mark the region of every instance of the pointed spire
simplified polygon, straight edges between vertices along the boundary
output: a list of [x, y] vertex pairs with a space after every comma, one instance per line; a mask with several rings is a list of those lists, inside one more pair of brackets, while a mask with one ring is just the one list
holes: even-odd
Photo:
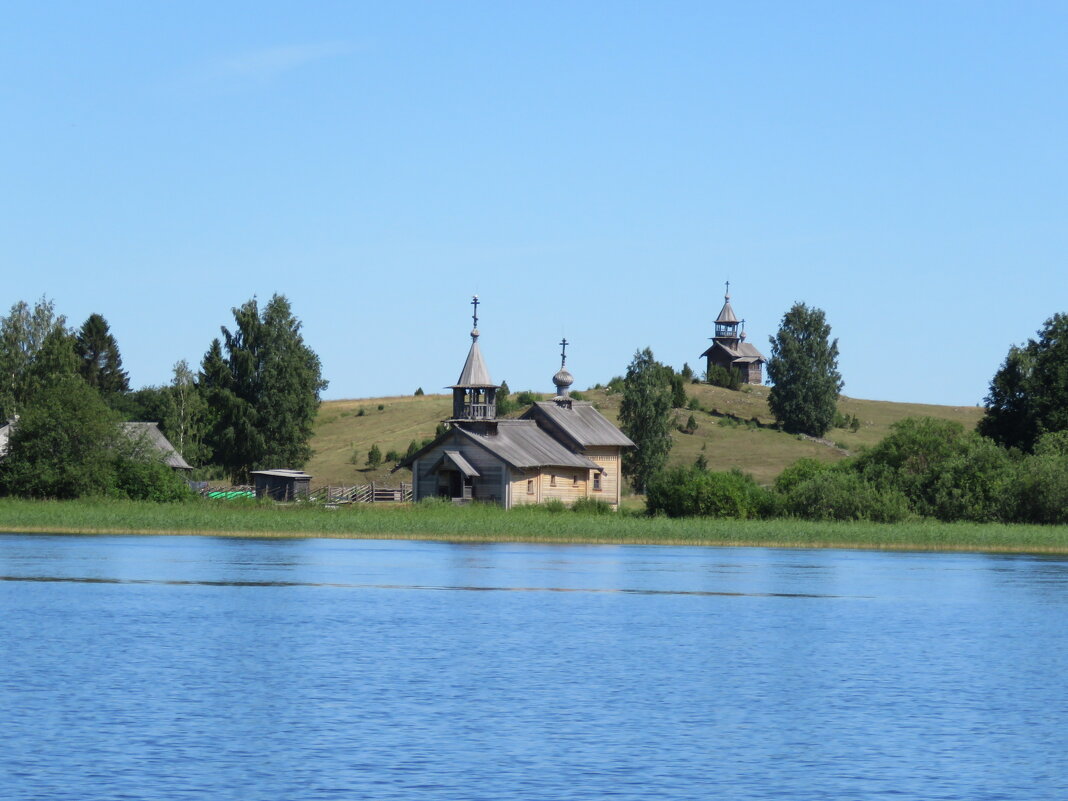
[[492, 382], [479, 348], [478, 313], [479, 298], [476, 294], [471, 301], [473, 308], [472, 318], [474, 326], [471, 332], [471, 346], [458, 381], [450, 387], [453, 391], [453, 415], [450, 422], [461, 421], [493, 421], [496, 417], [495, 392], [500, 387]]
[[471, 334], [472, 344], [460, 376], [453, 388], [496, 388], [499, 386], [493, 383], [480, 351], [478, 340], [480, 333], [478, 329], [478, 306], [480, 302], [478, 295], [474, 295], [471, 304], [473, 308], [472, 320], [474, 325]]

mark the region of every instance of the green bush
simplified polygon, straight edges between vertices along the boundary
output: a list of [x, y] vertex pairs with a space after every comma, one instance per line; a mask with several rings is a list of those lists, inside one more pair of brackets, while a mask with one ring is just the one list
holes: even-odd
[[972, 432], [966, 432], [960, 424], [950, 421], [925, 417], [900, 420], [891, 426], [891, 433], [876, 445], [859, 456], [856, 463], [857, 470], [871, 483], [877, 486], [893, 487], [905, 494], [914, 510], [923, 515], [934, 515], [937, 504], [935, 496], [939, 477], [949, 462], [962, 456], [969, 449], [969, 440], [978, 436]]
[[568, 507], [561, 501], [559, 499], [553, 498], [541, 504], [540, 506], [544, 511], [555, 514], [566, 511]]
[[382, 462], [382, 454], [377, 444], [373, 444], [367, 454], [367, 460], [366, 462], [367, 466], [373, 469], [379, 467]]
[[972, 434], [962, 439], [960, 452], [940, 463], [931, 490], [931, 499], [921, 511], [944, 521], [966, 520], [977, 522], [994, 522], [1011, 520], [1017, 515], [1013, 500], [1017, 478], [1017, 468], [1007, 451], [989, 439]]
[[1068, 524], [1068, 457], [1046, 454], [1025, 457], [1019, 464], [1016, 481], [1013, 486], [1012, 503], [1012, 519], [1016, 522], [1044, 524]]
[[1068, 430], [1062, 430], [1041, 435], [1037, 441], [1034, 450], [1035, 455], [1042, 456], [1068, 456]]
[[131, 499], [158, 502], [172, 502], [192, 499], [196, 494], [189, 486], [185, 477], [158, 459], [141, 460], [119, 456], [114, 463], [117, 494]]
[[758, 486], [750, 476], [737, 472], [709, 472], [694, 466], [672, 468], [658, 473], [647, 486], [646, 505], [649, 514], [664, 514], [670, 517], [686, 517], [699, 516], [743, 519], [766, 516], [773, 512], [775, 501], [768, 491]]
[[875, 522], [898, 522], [909, 517], [909, 500], [897, 489], [875, 486], [853, 471], [826, 469], [817, 472], [794, 486], [783, 496], [782, 511], [793, 516], [815, 520], [863, 520]]
[[781, 494], [787, 494], [795, 487], [825, 470], [830, 469], [831, 465], [809, 457], [805, 457], [796, 461], [784, 469], [775, 480], [774, 489]]
[[529, 406], [541, 400], [541, 396], [528, 390], [517, 393], [516, 398], [515, 398], [517, 406]]
[[742, 384], [740, 372], [735, 368], [728, 369], [714, 364], [706, 373], [706, 380], [711, 385], [738, 391]]
[[612, 506], [607, 502], [600, 499], [586, 497], [588, 498], [581, 498], [574, 502], [571, 507], [572, 511], [582, 514], [598, 515], [613, 514]]

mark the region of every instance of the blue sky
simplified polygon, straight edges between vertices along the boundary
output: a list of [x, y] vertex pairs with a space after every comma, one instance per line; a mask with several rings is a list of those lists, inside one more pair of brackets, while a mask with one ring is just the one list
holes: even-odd
[[762, 351], [795, 300], [823, 309], [839, 343], [845, 394], [855, 397], [960, 405], [979, 403], [1010, 344], [1024, 342], [1055, 312], [1068, 311], [1068, 92], [1068, 5], [1053, 2], [521, 3], [186, 2], [24, 2], [7, 5], [0, 34], [0, 307], [47, 295], [75, 326], [96, 311], [112, 325], [134, 386], [165, 383], [179, 358], [197, 364], [235, 305], [277, 292], [288, 296], [330, 383], [327, 399], [437, 391], [456, 380], [467, 350], [471, 293], [482, 296], [480, 344], [494, 378], [518, 389], [551, 390], [562, 335], [571, 341], [568, 364], [581, 388], [623, 373], [635, 350], [649, 345], [661, 362], [698, 367], [729, 279], [735, 309]]

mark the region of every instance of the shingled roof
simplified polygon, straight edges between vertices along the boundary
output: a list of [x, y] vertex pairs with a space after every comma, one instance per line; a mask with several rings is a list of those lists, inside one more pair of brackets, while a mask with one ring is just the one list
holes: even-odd
[[729, 296], [728, 294], [725, 298], [725, 302], [715, 322], [718, 324], [735, 324], [740, 322], [736, 316], [730, 303]]
[[464, 388], [494, 388], [498, 387], [491, 379], [481, 353], [476, 339], [472, 344], [460, 376], [456, 384], [452, 385], [451, 389]]
[[734, 361], [741, 361], [744, 363], [751, 363], [757, 361], [766, 362], [766, 358], [752, 345], [744, 341], [739, 343], [736, 347], [732, 348], [721, 342], [714, 342], [705, 352], [701, 354], [702, 358], [709, 356], [715, 349], [720, 348]]
[[540, 416], [550, 426], [555, 428], [572, 440], [577, 447], [582, 448], [601, 446], [634, 446], [633, 442], [609, 421], [600, 414], [589, 402], [571, 401], [565, 404], [552, 401], [541, 401], [534, 404], [520, 419], [535, 419]]
[[572, 452], [539, 427], [533, 420], [502, 420], [497, 422], [495, 433], [492, 429], [485, 432], [456, 428], [458, 434], [483, 447], [517, 469], [553, 466], [601, 470], [601, 466], [584, 456]]
[[123, 430], [131, 440], [140, 441], [162, 454], [165, 464], [173, 468], [187, 470], [194, 469], [184, 459], [162, 433], [155, 422], [126, 422], [121, 424]]
[[399, 462], [394, 470], [411, 466], [414, 461], [446, 440], [451, 439], [458, 444], [467, 442], [483, 448], [516, 469], [547, 467], [574, 467], [588, 469], [603, 470], [602, 466], [586, 457], [571, 451], [545, 431], [533, 420], [498, 420], [494, 425], [482, 430], [471, 430], [457, 425], [433, 442]]

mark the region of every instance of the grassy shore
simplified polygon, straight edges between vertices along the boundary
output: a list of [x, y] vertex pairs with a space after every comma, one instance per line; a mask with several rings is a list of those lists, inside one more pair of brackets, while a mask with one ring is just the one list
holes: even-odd
[[841, 523], [784, 520], [754, 521], [649, 518], [617, 514], [600, 516], [533, 508], [506, 511], [492, 506], [455, 507], [445, 504], [407, 506], [361, 505], [331, 509], [307, 505], [281, 505], [205, 501], [180, 504], [161, 504], [106, 500], [55, 502], [2, 499], [0, 503], [0, 532], [74, 534], [182, 534], [239, 537], [316, 537], [435, 540], [458, 542], [513, 542], [682, 545], [1040, 553], [1068, 554], [1068, 527], [956, 523], [920, 521], [901, 524]]

